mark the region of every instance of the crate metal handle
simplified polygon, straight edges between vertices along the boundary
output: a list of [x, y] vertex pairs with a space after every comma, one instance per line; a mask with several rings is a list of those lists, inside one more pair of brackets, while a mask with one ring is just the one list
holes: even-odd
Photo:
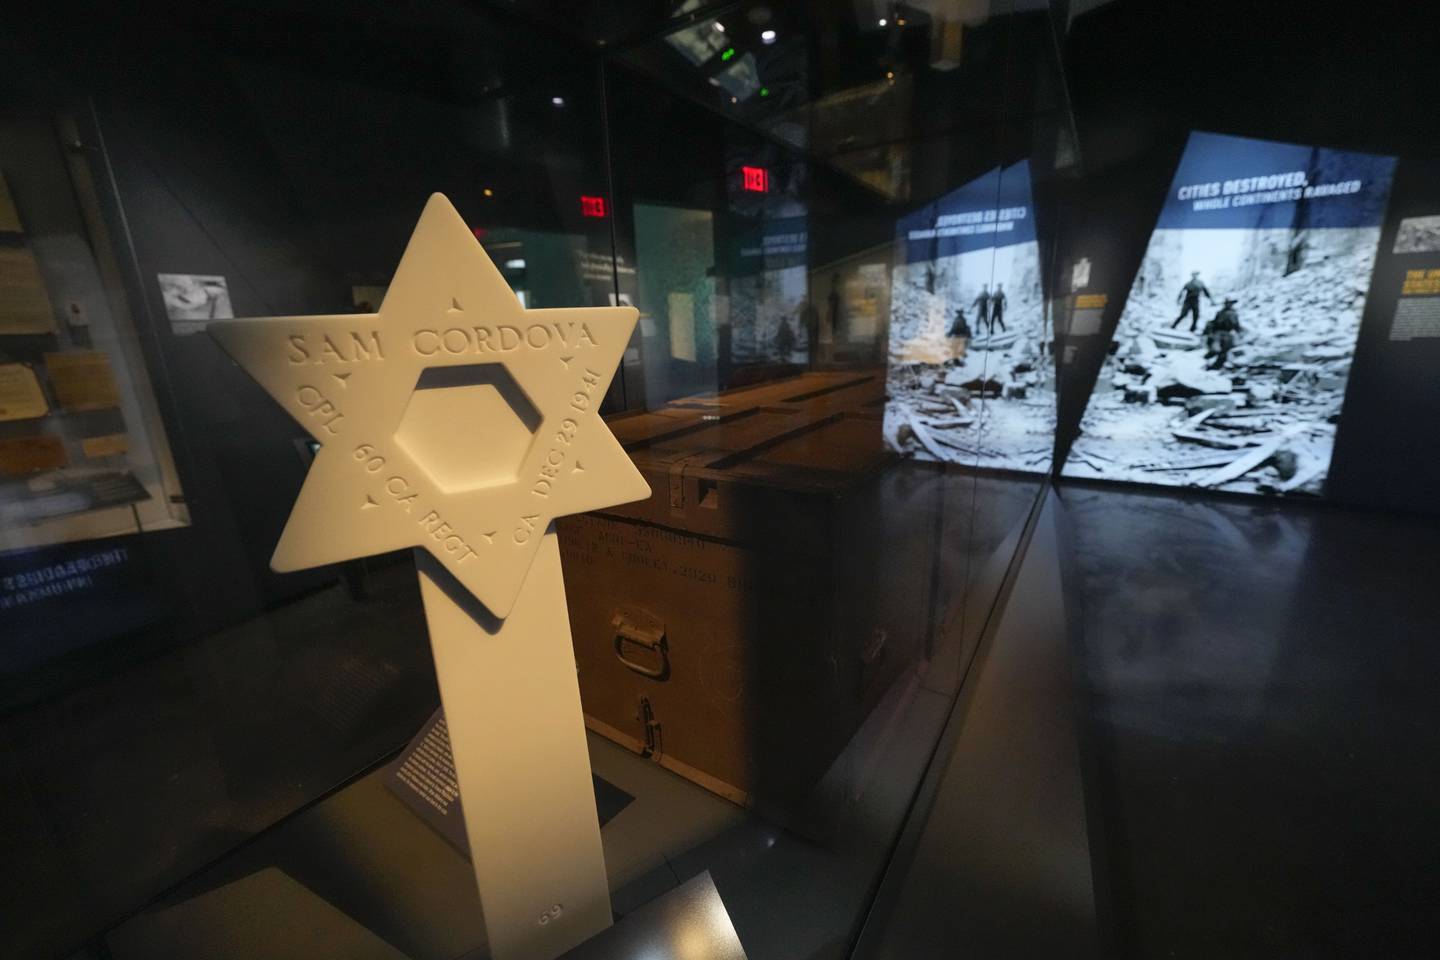
[[[617, 613], [611, 621], [615, 631], [614, 645], [617, 658], [626, 667], [637, 674], [654, 679], [663, 680], [669, 678], [670, 668], [664, 626], [656, 618], [645, 616], [631, 618], [625, 613]], [[648, 650], [656, 656], [654, 665], [635, 661], [626, 656], [626, 644]]]

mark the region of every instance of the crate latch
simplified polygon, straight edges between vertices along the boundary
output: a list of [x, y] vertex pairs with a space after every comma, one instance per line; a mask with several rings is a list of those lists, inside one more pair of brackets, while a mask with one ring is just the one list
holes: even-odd
[[645, 677], [662, 681], [668, 679], [670, 670], [664, 623], [654, 616], [640, 610], [621, 610], [611, 619], [614, 632], [614, 646], [617, 659], [630, 670]]
[[[672, 515], [681, 516], [686, 512], [685, 484], [688, 470], [713, 456], [713, 452], [709, 453], [702, 452], [688, 455], [676, 460], [668, 466], [668, 480], [669, 504]], [[703, 502], [707, 499], [705, 490], [700, 490], [700, 506], [714, 509], [719, 501], [714, 492], [710, 492], [708, 502]]]
[[641, 695], [639, 699], [639, 716], [642, 726], [644, 747], [642, 752], [643, 756], [658, 760], [663, 752], [663, 742], [661, 732], [661, 724], [656, 718], [652, 704], [647, 696]]

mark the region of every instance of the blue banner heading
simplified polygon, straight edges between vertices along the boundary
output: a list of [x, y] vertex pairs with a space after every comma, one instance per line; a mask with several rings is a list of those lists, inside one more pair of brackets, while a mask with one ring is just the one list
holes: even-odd
[[1381, 224], [1396, 161], [1394, 157], [1243, 138], [1195, 131], [1188, 140], [1156, 229], [1349, 228]]
[[897, 239], [905, 243], [907, 263], [926, 261], [973, 251], [1029, 242], [1036, 239], [1028, 162], [1023, 160], [1006, 168], [996, 168], [900, 219], [897, 225]]

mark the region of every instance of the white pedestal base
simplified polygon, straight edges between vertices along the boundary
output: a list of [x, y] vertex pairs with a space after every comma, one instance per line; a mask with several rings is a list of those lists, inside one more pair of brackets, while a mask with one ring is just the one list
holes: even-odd
[[504, 621], [496, 620], [452, 580], [447, 593], [445, 575], [423, 551], [417, 551], [420, 582], [491, 956], [496, 960], [551, 960], [613, 923], [556, 536], [552, 527], [546, 534], [512, 611]]

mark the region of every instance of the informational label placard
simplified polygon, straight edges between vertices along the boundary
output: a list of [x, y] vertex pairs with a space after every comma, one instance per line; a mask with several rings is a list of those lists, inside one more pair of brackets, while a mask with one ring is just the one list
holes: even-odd
[[37, 334], [54, 333], [56, 328], [54, 313], [38, 263], [28, 247], [0, 246], [0, 335]]
[[43, 356], [57, 398], [63, 408], [72, 412], [109, 409], [120, 406], [120, 395], [108, 356], [101, 352], [75, 352], [71, 353], [48, 353]]
[[1401, 298], [1394, 315], [1390, 335], [1391, 341], [1406, 341], [1422, 338], [1431, 338], [1440, 337], [1440, 297]]
[[129, 451], [129, 434], [121, 433], [82, 438], [81, 445], [85, 457], [92, 459], [122, 455]]
[[1407, 341], [1424, 338], [1440, 338], [1440, 269], [1414, 269], [1407, 271], [1392, 319], [1389, 335], [1390, 341]]
[[0, 421], [8, 421], [41, 418], [49, 413], [49, 407], [34, 371], [27, 365], [18, 363], [0, 364]]
[[28, 567], [4, 567], [0, 579], [0, 610], [7, 610], [92, 587], [96, 574], [129, 561], [128, 547], [116, 547], [102, 550], [95, 550], [51, 563], [38, 563]]
[[1101, 330], [1104, 309], [1108, 301], [1107, 294], [1085, 294], [1074, 297], [1074, 308], [1068, 333], [1072, 336], [1089, 336], [1098, 335]]
[[[71, 651], [154, 624], [169, 616], [176, 598], [148, 566], [149, 551], [137, 548], [138, 538], [129, 538], [66, 544], [0, 553], [0, 666], [0, 677], [12, 676]], [[6, 504], [0, 501], [0, 513], [6, 513]]]
[[50, 435], [38, 435], [27, 437], [0, 439], [0, 475], [13, 476], [23, 476], [42, 471], [66, 466], [68, 462], [63, 442], [59, 437]]
[[[469, 847], [459, 793], [459, 786], [443, 710], [437, 710], [396, 760], [392, 762], [385, 775], [386, 786], [418, 816], [452, 845], [462, 856], [469, 857]], [[592, 774], [599, 823], [602, 827], [633, 801], [633, 796]]]

